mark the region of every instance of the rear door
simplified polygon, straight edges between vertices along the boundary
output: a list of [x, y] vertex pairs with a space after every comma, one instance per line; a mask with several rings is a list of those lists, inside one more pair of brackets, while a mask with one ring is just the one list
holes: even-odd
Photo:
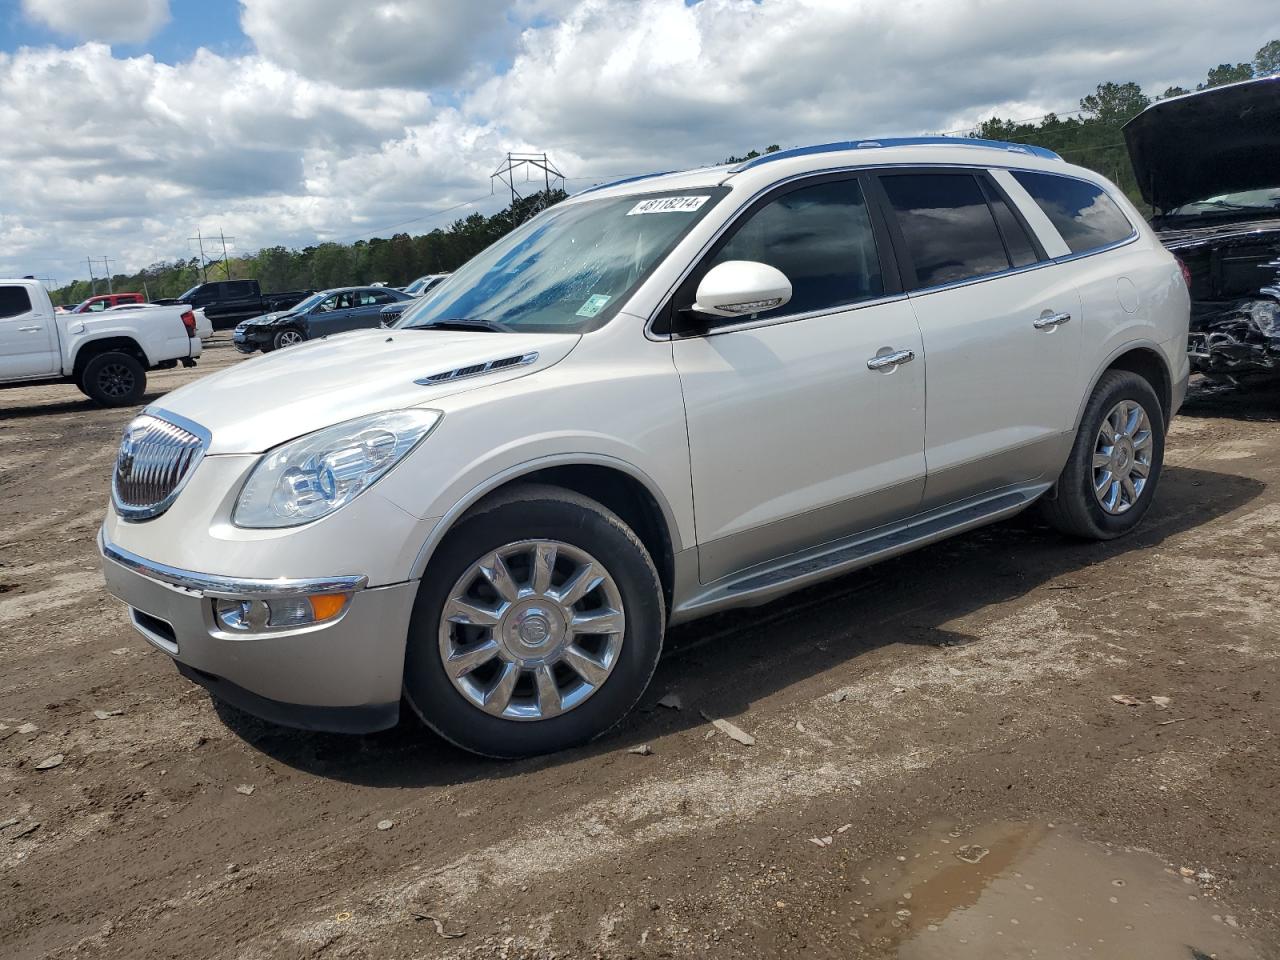
[[33, 301], [28, 287], [24, 285], [0, 285], [0, 380], [13, 380], [55, 375], [61, 371], [55, 318], [51, 312], [45, 313], [41, 304]]
[[381, 321], [380, 310], [396, 298], [381, 289], [365, 289], [355, 292], [355, 304], [344, 329], [377, 328]]
[[910, 301], [921, 330], [927, 362], [928, 409], [924, 436], [928, 475], [923, 504], [931, 508], [1010, 485], [1053, 478], [1065, 459], [1080, 399], [1078, 369], [1081, 359], [1080, 299], [1068, 270], [1048, 259], [1043, 247], [995, 181], [983, 170], [928, 169], [883, 171], [877, 176]]
[[866, 200], [864, 183], [854, 174], [818, 177], [780, 188], [744, 213], [680, 287], [672, 303], [675, 315], [693, 303], [699, 281], [712, 266], [731, 259], [764, 262], [781, 270], [792, 282], [793, 300], [774, 310], [728, 319], [706, 318], [704, 327], [677, 334], [672, 347], [686, 406], [701, 578], [705, 582], [910, 514], [918, 507], [924, 484], [924, 368], [918, 324], [899, 285], [883, 226]]

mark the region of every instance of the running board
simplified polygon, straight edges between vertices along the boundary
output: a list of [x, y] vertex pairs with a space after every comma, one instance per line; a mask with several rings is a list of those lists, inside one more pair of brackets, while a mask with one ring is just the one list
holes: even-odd
[[815, 548], [755, 567], [703, 587], [675, 608], [671, 621], [675, 623], [731, 608], [764, 604], [802, 587], [844, 574], [966, 531], [1013, 516], [1032, 504], [1052, 485], [1040, 483], [980, 500], [950, 505], [871, 532], [824, 544]]

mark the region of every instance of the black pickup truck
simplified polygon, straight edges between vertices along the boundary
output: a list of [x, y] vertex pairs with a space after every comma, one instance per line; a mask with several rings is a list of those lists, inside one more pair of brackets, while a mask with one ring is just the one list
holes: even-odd
[[289, 291], [263, 295], [256, 279], [214, 281], [196, 285], [173, 300], [158, 300], [154, 303], [180, 303], [202, 311], [215, 329], [233, 327], [242, 320], [285, 309], [293, 306], [314, 292], [310, 290]]

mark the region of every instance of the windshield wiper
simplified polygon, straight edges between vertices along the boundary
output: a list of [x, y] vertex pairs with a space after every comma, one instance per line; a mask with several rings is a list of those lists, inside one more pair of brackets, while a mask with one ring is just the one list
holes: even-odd
[[511, 327], [499, 322], [480, 319], [464, 318], [443, 319], [420, 325], [415, 325], [409, 328], [418, 330], [433, 329], [472, 331], [477, 330], [496, 332], [511, 332]]

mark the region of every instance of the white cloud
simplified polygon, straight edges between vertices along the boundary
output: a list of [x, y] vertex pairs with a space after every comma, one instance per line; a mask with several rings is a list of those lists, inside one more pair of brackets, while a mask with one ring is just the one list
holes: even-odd
[[[204, 50], [173, 66], [146, 56], [120, 58], [101, 43], [0, 53], [0, 155], [0, 271], [84, 275], [84, 256], [113, 256], [122, 270], [190, 254], [186, 240], [198, 225], [236, 235], [240, 250], [363, 235], [489, 193], [489, 175], [507, 150], [546, 150], [570, 177], [609, 177], [712, 162], [753, 147], [957, 129], [994, 113], [1020, 118], [1071, 107], [1100, 80], [1137, 80], [1149, 90], [1192, 84], [1217, 62], [1246, 60], [1267, 37], [1259, 32], [1275, 0], [1240, 0], [1228, 6], [1161, 0], [1078, 0], [1071, 13], [1019, 0], [765, 0], [705, 0], [689, 8], [680, 0], [479, 0], [466, 4], [354, 3], [244, 0], [243, 19], [258, 52], [233, 58]], [[441, 226], [458, 214], [416, 221], [411, 231]]]
[[169, 0], [22, 0], [22, 9], [28, 19], [38, 22], [61, 34], [77, 38], [114, 43], [140, 43], [150, 38], [170, 20]]
[[242, 28], [264, 56], [309, 76], [352, 87], [431, 87], [454, 80], [471, 70], [475, 55], [495, 51], [494, 43], [509, 31], [509, 0], [371, 0], [353, 3], [349, 0], [242, 0]]

